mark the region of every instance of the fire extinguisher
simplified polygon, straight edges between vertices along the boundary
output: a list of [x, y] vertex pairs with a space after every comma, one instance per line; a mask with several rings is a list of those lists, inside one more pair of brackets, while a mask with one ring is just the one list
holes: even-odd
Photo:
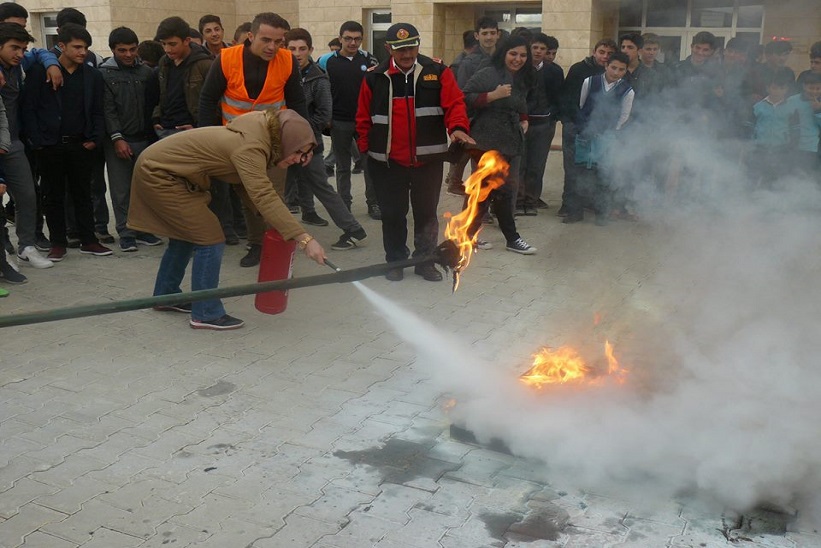
[[[269, 229], [265, 233], [263, 242], [258, 281], [264, 282], [291, 278], [296, 245], [295, 240], [287, 241], [274, 229]], [[288, 290], [279, 290], [262, 293], [257, 293], [255, 300], [255, 307], [261, 312], [268, 314], [279, 314], [287, 308]]]

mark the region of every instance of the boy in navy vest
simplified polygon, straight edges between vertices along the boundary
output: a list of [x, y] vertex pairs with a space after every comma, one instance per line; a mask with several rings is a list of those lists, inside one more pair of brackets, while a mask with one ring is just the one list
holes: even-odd
[[[625, 78], [630, 59], [624, 52], [615, 52], [608, 61], [604, 73], [586, 78], [582, 85], [579, 103], [580, 110], [577, 123], [578, 135], [576, 142], [576, 164], [584, 164], [587, 168], [587, 185], [579, 184], [586, 191], [578, 194], [586, 194], [596, 215], [596, 224], [600, 226], [607, 224], [610, 212], [610, 190], [606, 182], [597, 168], [606, 158], [606, 144], [614, 138], [614, 133], [622, 129], [629, 119], [635, 94], [630, 84]], [[569, 213], [562, 222], [570, 223], [582, 220], [584, 200], [574, 200], [566, 205]]]

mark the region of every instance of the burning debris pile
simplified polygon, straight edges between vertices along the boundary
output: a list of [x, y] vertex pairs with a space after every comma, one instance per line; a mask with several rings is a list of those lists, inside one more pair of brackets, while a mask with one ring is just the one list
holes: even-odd
[[545, 347], [535, 354], [533, 365], [530, 369], [520, 376], [520, 381], [539, 390], [549, 385], [564, 384], [584, 384], [589, 385], [610, 382], [621, 384], [626, 382], [628, 371], [621, 367], [614, 354], [613, 348], [609, 341], [605, 341], [605, 355], [607, 359], [607, 372], [599, 373], [588, 365], [574, 348], [567, 346], [563, 346], [556, 349]]

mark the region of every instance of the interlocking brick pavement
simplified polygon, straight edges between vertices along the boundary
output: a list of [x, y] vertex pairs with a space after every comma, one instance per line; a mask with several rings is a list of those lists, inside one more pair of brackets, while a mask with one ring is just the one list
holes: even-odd
[[[821, 537], [806, 523], [785, 534], [765, 532], [734, 543], [721, 513], [690, 516], [678, 500], [650, 510], [616, 497], [581, 491], [567, 477], [555, 477], [541, 464], [449, 439], [445, 397], [434, 389], [414, 353], [351, 284], [292, 290], [286, 313], [271, 317], [255, 312], [251, 296], [225, 299], [228, 311], [246, 320], [246, 329], [223, 333], [190, 330], [184, 315], [146, 310], [2, 330], [0, 378], [0, 546], [41, 548], [162, 546], [359, 548], [598, 547], [821, 546]], [[642, 223], [561, 225], [553, 209], [517, 220], [522, 235], [540, 251], [529, 258], [506, 252], [498, 229], [486, 226], [484, 236], [497, 248], [478, 253], [455, 296], [447, 283], [431, 284], [410, 273], [401, 284], [373, 278], [364, 284], [462, 339], [487, 358], [507, 355], [524, 363], [531, 348], [544, 344], [547, 324], [552, 339], [569, 341], [587, 331], [593, 312], [628, 302], [627, 321], [653, 306], [652, 276], [659, 259], [649, 250], [657, 232]], [[149, 296], [162, 248], [141, 247], [134, 253], [88, 258], [71, 249], [65, 261], [48, 270], [24, 269], [30, 280], [1, 302], [3, 314]], [[382, 262], [380, 225], [367, 218], [361, 194], [353, 207], [369, 234], [368, 247], [328, 254], [342, 268]], [[226, 248], [222, 285], [253, 282], [257, 271], [238, 267], [243, 247]], [[546, 196], [557, 206], [560, 155], [550, 158]], [[328, 273], [299, 256], [294, 267], [296, 277]], [[326, 247], [339, 236], [337, 228], [311, 228]], [[461, 200], [443, 194], [442, 210], [458, 210]]]

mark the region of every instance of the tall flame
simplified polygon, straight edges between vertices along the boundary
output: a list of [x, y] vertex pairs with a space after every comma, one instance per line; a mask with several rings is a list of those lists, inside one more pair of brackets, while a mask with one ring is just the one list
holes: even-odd
[[471, 256], [474, 251], [474, 243], [477, 233], [471, 238], [468, 234], [468, 230], [476, 217], [479, 203], [486, 200], [491, 191], [503, 185], [509, 170], [509, 165], [497, 151], [491, 150], [483, 154], [478, 163], [478, 167], [465, 182], [465, 189], [467, 196], [467, 206], [459, 213], [454, 215], [445, 212], [445, 217], [448, 221], [445, 231], [445, 238], [455, 241], [460, 253], [460, 260], [454, 270], [454, 291], [458, 286], [459, 280], [458, 274], [468, 266]]
[[547, 385], [573, 383], [598, 384], [604, 378], [612, 380], [619, 384], [623, 384], [626, 380], [628, 371], [620, 366], [615, 356], [613, 347], [609, 341], [605, 341], [605, 353], [608, 363], [608, 370], [606, 376], [590, 376], [591, 371], [574, 348], [566, 346], [555, 349], [547, 347], [541, 349], [534, 357], [533, 366], [519, 377], [523, 383], [540, 389]]

